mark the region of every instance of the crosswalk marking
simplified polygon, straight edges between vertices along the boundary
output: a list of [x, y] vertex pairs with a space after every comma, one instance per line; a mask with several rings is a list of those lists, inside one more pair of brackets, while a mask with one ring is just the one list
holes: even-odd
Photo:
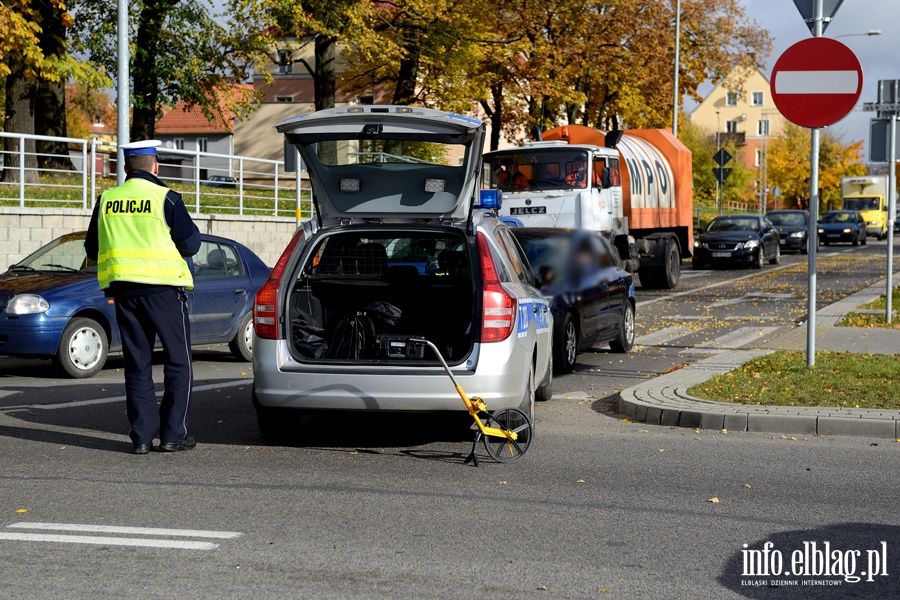
[[703, 353], [710, 349], [715, 350], [737, 349], [765, 336], [778, 329], [778, 327], [742, 327], [729, 333], [682, 351], [682, 353], [694, 353], [698, 352]]
[[[32, 533], [0, 531], [0, 540], [38, 542], [71, 543], [97, 545], [184, 549], [195, 550], [210, 550], [218, 548], [219, 544], [214, 542], [178, 539], [162, 539], [150, 537], [115, 537], [107, 535], [79, 535], [55, 533]], [[32, 522], [8, 523], [7, 528], [51, 531], [55, 531], [153, 536], [186, 537], [216, 539], [233, 539], [244, 535], [238, 532], [116, 526], [102, 525]]]
[[636, 338], [633, 344], [644, 346], [656, 346], [665, 344], [699, 331], [703, 331], [703, 328], [696, 328], [692, 329], [685, 325], [671, 326], [663, 328], [653, 333]]

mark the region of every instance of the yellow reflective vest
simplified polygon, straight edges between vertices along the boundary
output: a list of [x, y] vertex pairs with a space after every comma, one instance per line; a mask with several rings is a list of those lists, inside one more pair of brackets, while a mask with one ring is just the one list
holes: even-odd
[[107, 191], [101, 196], [98, 217], [98, 281], [101, 289], [106, 289], [112, 281], [120, 281], [181, 287], [193, 290], [193, 279], [186, 260], [181, 255], [171, 238], [170, 229], [165, 219], [165, 199], [169, 189], [140, 178], [130, 178], [121, 185]]

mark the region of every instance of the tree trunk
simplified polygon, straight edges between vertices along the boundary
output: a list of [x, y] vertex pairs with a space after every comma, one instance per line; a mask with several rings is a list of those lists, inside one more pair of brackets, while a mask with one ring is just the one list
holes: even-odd
[[335, 47], [337, 38], [320, 35], [315, 38], [314, 49], [315, 71], [314, 78], [314, 96], [315, 110], [323, 110], [335, 107], [336, 74], [335, 69]]
[[[56, 82], [44, 80], [40, 81], [37, 88], [35, 109], [40, 118], [35, 121], [35, 134], [56, 137], [67, 137], [65, 90], [65, 79]], [[39, 6], [42, 32], [40, 34], [40, 48], [46, 57], [62, 56], [66, 54], [66, 29], [62, 23], [62, 12], [50, 2], [39, 2]], [[47, 141], [37, 141], [38, 164], [43, 168], [74, 170], [74, 166], [68, 154], [68, 144], [63, 142]]]
[[[178, 0], [147, 0], [138, 18], [137, 36], [135, 42], [135, 50], [131, 67], [133, 86], [132, 104], [134, 108], [130, 133], [130, 141], [150, 140], [154, 135], [159, 101], [159, 83], [155, 68], [160, 40], [165, 19]], [[128, 110], [128, 107], [118, 107], [119, 110]]]
[[[24, 64], [20, 61], [9, 61], [10, 72], [6, 79], [6, 121], [3, 128], [8, 133], [35, 134], [35, 99], [38, 85], [24, 76]], [[19, 139], [4, 138], [4, 147], [7, 152], [4, 157], [3, 181], [8, 183], [21, 182], [20, 166], [24, 166], [24, 177], [25, 183], [38, 183], [38, 165], [34, 140], [26, 140], [24, 144], [24, 165], [20, 161], [19, 150]]]
[[416, 91], [421, 48], [417, 45], [406, 47], [407, 52], [405, 57], [401, 59], [397, 77], [396, 86], [394, 91], [392, 103], [396, 105], [409, 105], [416, 101]]
[[503, 104], [504, 100], [502, 83], [498, 83], [497, 85], [493, 86], [491, 90], [493, 99], [493, 108], [489, 115], [491, 124], [490, 147], [490, 151], [498, 150], [501, 137], [503, 121]]

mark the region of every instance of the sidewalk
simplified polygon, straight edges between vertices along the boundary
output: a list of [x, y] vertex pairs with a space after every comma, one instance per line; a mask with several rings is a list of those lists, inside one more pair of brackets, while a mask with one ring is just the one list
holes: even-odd
[[[778, 350], [806, 350], [807, 325], [796, 327], [766, 345], [765, 349], [730, 351], [715, 355], [668, 374], [649, 380], [620, 392], [619, 412], [632, 420], [651, 424], [720, 430], [812, 435], [816, 434], [847, 435], [900, 439], [900, 411], [892, 410], [740, 405], [699, 399], [688, 395], [686, 390], [693, 385], [732, 370], [754, 358]], [[861, 305], [876, 299], [885, 292], [885, 281], [882, 280], [816, 312], [816, 350], [886, 354], [900, 354], [900, 333], [895, 330], [835, 326], [841, 317]], [[899, 273], [894, 273], [894, 281], [898, 281]]]

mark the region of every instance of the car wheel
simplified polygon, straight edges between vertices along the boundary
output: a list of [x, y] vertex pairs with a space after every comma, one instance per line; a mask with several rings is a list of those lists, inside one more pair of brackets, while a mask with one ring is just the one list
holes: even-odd
[[800, 250], [801, 255], [807, 255], [808, 253], [808, 240], [801, 245]]
[[108, 356], [108, 339], [104, 328], [91, 318], [75, 318], [67, 325], [62, 334], [57, 353], [53, 360], [56, 365], [72, 378], [88, 378], [92, 377], [103, 368]]
[[764, 256], [764, 251], [762, 246], [759, 246], [755, 259], [752, 265], [753, 269], [762, 269], [765, 261]]
[[860, 244], [860, 240], [858, 235], [857, 238], [853, 240], [852, 245], [855, 246], [859, 246]]
[[633, 348], [635, 332], [635, 318], [634, 309], [630, 301], [626, 301], [625, 306], [617, 336], [610, 343], [610, 347], [614, 352], [621, 353], [629, 352]]
[[[865, 236], [863, 236], [861, 243], [863, 246], [867, 245], [867, 235]], [[878, 239], [879, 241], [883, 239], [879, 234]]]
[[294, 427], [297, 415], [294, 413], [285, 409], [267, 407], [260, 405], [254, 393], [252, 400], [256, 413], [258, 427], [262, 435], [267, 438], [275, 439], [279, 439], [287, 437], [294, 432]]
[[246, 315], [242, 318], [235, 337], [229, 343], [229, 347], [234, 357], [239, 360], [248, 361], [252, 361], [253, 330], [252, 315], [252, 311], [248, 311]]
[[536, 395], [535, 392], [535, 380], [534, 367], [532, 363], [529, 369], [526, 388], [522, 401], [518, 408], [528, 419], [530, 423], [534, 424], [534, 411]]
[[553, 368], [554, 370], [552, 351], [551, 354], [548, 367], [548, 376], [547, 383], [538, 387], [535, 393], [535, 400], [539, 402], [545, 402], [551, 399], [553, 392], [552, 388]]
[[780, 246], [776, 246], [775, 256], [771, 259], [770, 258], [769, 264], [774, 265], [779, 265], [781, 256], [780, 251]]
[[572, 372], [576, 363], [578, 346], [578, 333], [577, 328], [573, 319], [571, 313], [567, 313], [563, 320], [560, 337], [554, 344], [554, 362], [560, 374], [566, 374]]

